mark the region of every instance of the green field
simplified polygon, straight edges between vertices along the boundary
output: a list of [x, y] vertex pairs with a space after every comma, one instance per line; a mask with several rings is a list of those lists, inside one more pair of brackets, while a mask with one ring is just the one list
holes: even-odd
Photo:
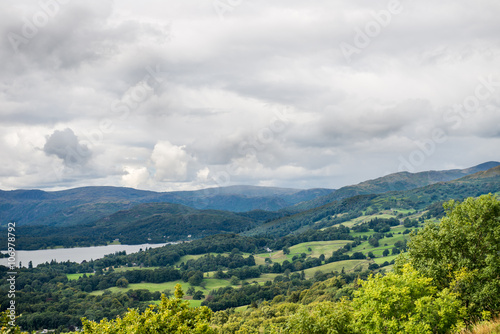
[[380, 265], [387, 261], [388, 262], [390, 263], [393, 259], [394, 261], [398, 255], [388, 255], [390, 256], [382, 257], [378, 257], [373, 259], [374, 262]]
[[202, 300], [199, 300], [187, 299], [188, 303], [189, 301], [190, 307], [200, 307], [202, 302]]
[[367, 269], [370, 262], [367, 260], [347, 260], [343, 261], [335, 262], [330, 263], [320, 266], [304, 270], [306, 278], [310, 278], [314, 277], [315, 272], [320, 271], [324, 273], [332, 272], [336, 271], [340, 273], [343, 267], [345, 272], [349, 272], [353, 271], [358, 268], [362, 267], [362, 269]]
[[[318, 241], [301, 243], [290, 247], [290, 254], [284, 255], [282, 250], [265, 254], [257, 254], [254, 256], [256, 260], [256, 265], [264, 264], [265, 258], [270, 258], [274, 262], [281, 263], [286, 260], [291, 262], [294, 255], [299, 255], [305, 253], [307, 256], [318, 257], [322, 254], [328, 257], [333, 251], [338, 249], [342, 247], [346, 244], [352, 242], [348, 240], [336, 240], [334, 241]], [[307, 250], [311, 247], [311, 251]]]
[[[208, 254], [214, 254], [212, 253], [204, 253], [206, 254], [194, 255], [185, 255], [181, 257], [180, 258], [177, 262], [174, 263], [174, 266], [178, 266], [182, 263], [184, 262], [185, 264], [188, 260], [195, 259], [195, 260], [197, 259]], [[223, 255], [222, 253], [221, 255]]]
[[[355, 252], [361, 252], [366, 256], [370, 251], [375, 255], [375, 259], [355, 260], [348, 260], [330, 263], [304, 270], [305, 275], [307, 279], [312, 278], [316, 272], [320, 271], [324, 273], [345, 271], [350, 272], [367, 269], [370, 263], [382, 264], [386, 261], [391, 263], [398, 255], [391, 255], [383, 257], [382, 253], [387, 249], [392, 252], [395, 242], [406, 240], [408, 236], [401, 233], [408, 228], [401, 225], [391, 228], [394, 237], [380, 239], [378, 248], [371, 246], [367, 240], [344, 254], [351, 255]], [[266, 253], [253, 255], [257, 266], [266, 264], [265, 259], [270, 258], [273, 263], [281, 263], [286, 260], [292, 262], [293, 256], [304, 254], [308, 257], [318, 257], [323, 253], [327, 259], [333, 252], [354, 241], [351, 240], [336, 240], [334, 241], [315, 241], [302, 243], [289, 247], [290, 254], [285, 255], [282, 250]], [[180, 284], [185, 292], [191, 286], [189, 283], [178, 280], [173, 282], [159, 283], [141, 283], [131, 284], [126, 288], [113, 287], [106, 290], [113, 292], [125, 292], [131, 289], [146, 289], [152, 292], [169, 290], [173, 293], [176, 284]], [[211, 278], [215, 275], [214, 271], [204, 274], [205, 288], [195, 287], [196, 291], [201, 290], [206, 295], [211, 291], [223, 287], [231, 286], [229, 280]], [[273, 281], [275, 277], [283, 274], [266, 273], [257, 278], [248, 279], [241, 282], [249, 284], [264, 284], [268, 281]], [[389, 218], [395, 216], [385, 212], [374, 215], [358, 217], [348, 223], [352, 226], [376, 218]], [[198, 259], [206, 254], [182, 256], [176, 264], [177, 265], [192, 259]], [[156, 269], [157, 267], [148, 268], [132, 267], [120, 267], [115, 269], [116, 273], [129, 270]], [[354, 236], [372, 236], [374, 231], [362, 233], [350, 233]], [[201, 306], [201, 301], [191, 300], [188, 295], [190, 306]], [[77, 279], [83, 274], [67, 274], [68, 279]], [[103, 294], [104, 290], [91, 292], [95, 295]], [[384, 270], [391, 270], [393, 266], [384, 267]], [[222, 256], [228, 256], [230, 253], [223, 253]], [[247, 257], [251, 254], [246, 253], [242, 255]], [[237, 309], [244, 310], [247, 306]]]
[[[83, 277], [83, 273], [76, 273], [74, 274], [66, 274], [66, 275], [69, 281], [70, 280], [78, 280], [82, 275]], [[89, 276], [89, 274], [86, 275]]]
[[[195, 260], [200, 258], [206, 255], [210, 254], [215, 256], [219, 255], [224, 256], [228, 256], [231, 254], [226, 252], [227, 253], [219, 253], [221, 254], [215, 253], [208, 253], [193, 255], [185, 255], [181, 257], [180, 258], [179, 260], [174, 263], [174, 266], [178, 266], [182, 263], [184, 262], [185, 263], [189, 260], [195, 259], [193, 260]], [[246, 258], [252, 254], [248, 253], [241, 253], [241, 255], [245, 258]]]
[[243, 281], [252, 284], [250, 283], [256, 282], [260, 284], [263, 284], [268, 281], [273, 281], [276, 276], [280, 275], [281, 274], [264, 273], [266, 274], [261, 274], [259, 278], [253, 278], [245, 280]]
[[391, 218], [396, 218], [396, 215], [388, 213], [381, 213], [383, 214], [366, 215], [358, 217], [349, 221], [344, 222], [341, 224], [350, 228], [353, 226], [366, 222], [368, 222], [373, 219], [376, 218], [382, 218], [386, 219]]
[[122, 267], [114, 268], [114, 271], [117, 272], [123, 272], [131, 270], [152, 270], [161, 268], [159, 267], [138, 267], [140, 266], [128, 267], [124, 266]]
[[248, 309], [249, 305], [245, 305], [243, 306], [242, 306], [234, 308], [235, 312], [242, 312]]
[[[188, 283], [181, 280], [174, 281], [162, 283], [137, 283], [129, 284], [127, 288], [112, 287], [107, 289], [105, 289], [114, 293], [119, 292], [125, 292], [131, 290], [146, 289], [152, 292], [158, 291], [162, 292], [166, 290], [171, 290], [172, 294], [174, 292], [176, 284], [181, 284], [183, 290], [185, 291], [193, 285]], [[200, 290], [206, 293], [214, 289], [217, 289], [221, 287], [229, 286], [230, 284], [228, 280], [209, 278], [203, 280], [206, 284], [205, 290], [204, 288], [198, 286], [194, 286], [195, 290]], [[93, 291], [91, 294], [97, 295], [101, 295], [105, 290], [101, 290], [97, 291]]]

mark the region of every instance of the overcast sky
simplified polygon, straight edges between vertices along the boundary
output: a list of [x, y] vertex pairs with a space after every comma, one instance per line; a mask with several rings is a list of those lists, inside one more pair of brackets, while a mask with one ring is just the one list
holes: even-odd
[[164, 191], [242, 184], [299, 188], [335, 188], [404, 170], [413, 172], [468, 167], [491, 160], [500, 161], [500, 4], [499, 0], [459, 1], [408, 1], [256, 0], [122, 1], [20, 0], [0, 2], [0, 189], [34, 189], [54, 190], [91, 185], [112, 185]]

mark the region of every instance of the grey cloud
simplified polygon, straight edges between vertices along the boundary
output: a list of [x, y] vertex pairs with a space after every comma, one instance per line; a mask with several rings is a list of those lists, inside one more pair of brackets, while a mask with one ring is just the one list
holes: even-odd
[[[183, 150], [178, 154], [185, 158], [174, 176], [165, 174], [147, 187], [174, 188], [180, 183], [186, 188], [199, 186], [197, 175], [208, 168], [211, 174], [237, 163], [241, 174], [231, 176], [235, 182], [257, 184], [262, 181], [283, 186], [340, 186], [352, 181], [365, 179], [369, 167], [371, 176], [397, 171], [398, 155], [415, 149], [417, 141], [425, 141], [433, 127], [443, 128], [451, 138], [421, 168], [447, 166], [457, 156], [464, 167], [486, 160], [499, 160], [494, 156], [499, 130], [498, 108], [463, 120], [458, 128], [443, 118], [444, 111], [473, 93], [479, 76], [487, 75], [499, 67], [500, 44], [497, 32], [500, 24], [496, 16], [500, 3], [492, 0], [481, 0], [471, 5], [465, 2], [445, 1], [402, 2], [405, 9], [348, 64], [339, 50], [339, 42], [352, 42], [354, 29], [373, 19], [370, 12], [387, 8], [387, 0], [364, 3], [323, 0], [309, 2], [294, 0], [231, 2], [237, 3], [224, 20], [220, 20], [211, 2], [195, 1], [152, 0], [145, 3], [129, 1], [74, 0], [60, 6], [60, 11], [26, 44], [22, 44], [18, 54], [14, 53], [7, 38], [0, 38], [0, 113], [2, 125], [9, 130], [2, 139], [15, 153], [19, 128], [26, 143], [24, 155], [35, 147], [45, 147], [36, 163], [7, 152], [14, 170], [33, 170], [34, 166], [56, 162], [64, 171], [61, 187], [98, 183], [123, 186], [120, 174], [127, 170], [139, 172], [156, 164], [166, 170], [173, 167], [159, 158], [170, 151], [160, 145], [152, 162], [152, 153], [157, 143], [166, 141]], [[38, 2], [20, 0], [13, 4], [0, 1], [0, 35], [6, 37], [9, 32], [22, 33], [23, 15], [29, 18], [40, 8]], [[294, 110], [284, 131], [276, 134], [272, 141], [252, 147], [252, 142], [263, 128], [269, 127], [274, 111], [265, 104], [285, 105]], [[159, 69], [163, 84], [138, 103], [129, 103], [125, 110], [114, 108], [115, 102], [127, 100], [148, 73], [147, 66]], [[464, 153], [464, 142], [472, 138], [487, 151]], [[90, 132], [94, 140], [86, 146], [82, 141]], [[55, 128], [65, 129], [43, 138]], [[101, 126], [103, 121], [111, 121], [112, 127]], [[32, 181], [23, 177], [22, 187]]]
[[46, 142], [42, 150], [48, 155], [54, 155], [63, 160], [66, 166], [72, 167], [85, 166], [93, 154], [86, 145], [82, 145], [79, 141], [78, 138], [71, 129], [68, 128], [62, 131], [57, 130], [51, 135], [46, 137]]
[[[170, 32], [164, 29], [167, 24], [157, 25], [149, 23], [130, 20], [122, 21], [117, 24], [110, 22], [110, 16], [113, 11], [113, 1], [109, 0], [102, 1], [91, 1], [87, 3], [82, 1], [73, 1], [66, 4], [61, 4], [55, 14], [49, 17], [47, 25], [36, 28], [34, 36], [23, 40], [18, 46], [17, 54], [8, 39], [3, 40], [5, 50], [9, 51], [14, 62], [22, 62], [28, 60], [42, 68], [57, 69], [73, 69], [88, 63], [94, 63], [102, 60], [106, 60], [121, 53], [124, 47], [140, 42], [145, 35], [158, 41], [167, 39]], [[18, 20], [10, 19], [9, 24], [1, 29], [8, 33], [13, 33], [23, 37], [23, 30], [27, 23], [33, 25], [32, 15], [42, 11], [34, 2], [28, 5], [29, 10], [24, 13], [11, 11], [12, 16]]]

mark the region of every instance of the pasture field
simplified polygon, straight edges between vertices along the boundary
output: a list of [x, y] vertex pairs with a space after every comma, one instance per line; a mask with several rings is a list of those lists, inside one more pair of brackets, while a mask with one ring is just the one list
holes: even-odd
[[269, 281], [273, 281], [276, 276], [280, 275], [281, 274], [266, 273], [264, 274], [260, 274], [262, 275], [258, 278], [251, 278], [243, 281], [252, 284], [250, 283], [256, 282], [262, 285], [266, 282]]
[[[69, 281], [70, 280], [78, 280], [82, 275], [83, 277], [83, 273], [76, 273], [74, 274], [66, 274], [66, 275]], [[87, 274], [87, 276], [89, 276], [92, 274]]]
[[346, 260], [344, 261], [334, 262], [330, 263], [320, 266], [311, 268], [304, 270], [306, 278], [310, 278], [314, 277], [315, 272], [322, 271], [323, 273], [334, 272], [336, 271], [340, 273], [343, 267], [345, 272], [349, 272], [353, 271], [358, 268], [367, 269], [370, 262], [367, 260]]
[[383, 213], [379, 214], [369, 215], [364, 215], [348, 221], [342, 223], [342, 225], [343, 225], [350, 228], [354, 226], [365, 222], [369, 222], [371, 220], [375, 218], [382, 218], [386, 219], [390, 218], [394, 218], [397, 217], [393, 214], [387, 213]]
[[122, 266], [123, 267], [114, 268], [114, 271], [117, 272], [123, 272], [131, 270], [152, 270], [161, 268], [159, 267], [140, 267], [136, 266], [132, 267]]
[[[94, 291], [90, 294], [100, 295], [107, 290], [113, 293], [120, 292], [125, 292], [130, 290], [145, 289], [151, 292], [155, 292], [157, 291], [162, 292], [166, 290], [171, 290], [172, 294], [175, 290], [176, 284], [181, 284], [183, 291], [186, 292], [188, 288], [192, 286], [192, 285], [188, 283], [181, 280], [174, 281], [162, 283], [137, 283], [129, 284], [127, 288], [112, 287], [105, 290]], [[220, 279], [209, 278], [205, 278], [203, 281], [207, 284], [204, 290], [201, 286], [194, 286], [196, 291], [200, 290], [206, 293], [214, 289], [217, 289], [221, 287], [229, 286], [230, 284], [228, 280]]]
[[[346, 244], [352, 242], [348, 240], [335, 240], [333, 241], [317, 241], [301, 243], [290, 247], [290, 254], [285, 255], [282, 250], [268, 253], [266, 254], [258, 254], [254, 255], [257, 265], [264, 264], [265, 258], [270, 258], [274, 262], [281, 263], [286, 260], [291, 262], [294, 255], [299, 255], [305, 253], [307, 256], [318, 257], [322, 254], [328, 257], [333, 251], [338, 249], [342, 247]], [[311, 251], [307, 250], [311, 247]]]

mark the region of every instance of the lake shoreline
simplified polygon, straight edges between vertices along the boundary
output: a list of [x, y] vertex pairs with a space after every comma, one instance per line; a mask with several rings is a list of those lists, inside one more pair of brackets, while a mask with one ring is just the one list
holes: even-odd
[[[148, 249], [162, 247], [169, 244], [176, 244], [180, 242], [170, 242], [170, 243], [129, 245], [115, 244], [99, 246], [63, 248], [58, 248], [38, 250], [15, 250], [16, 266], [19, 266], [20, 262], [23, 267], [27, 267], [29, 262], [31, 261], [34, 267], [44, 263], [53, 261], [60, 262], [67, 262], [67, 261], [80, 263], [84, 261], [96, 260], [102, 258], [107, 255], [125, 251], [128, 254], [134, 253]], [[0, 258], [0, 265], [8, 267], [8, 258]], [[2, 250], [1, 253], [7, 253], [7, 251]]]

